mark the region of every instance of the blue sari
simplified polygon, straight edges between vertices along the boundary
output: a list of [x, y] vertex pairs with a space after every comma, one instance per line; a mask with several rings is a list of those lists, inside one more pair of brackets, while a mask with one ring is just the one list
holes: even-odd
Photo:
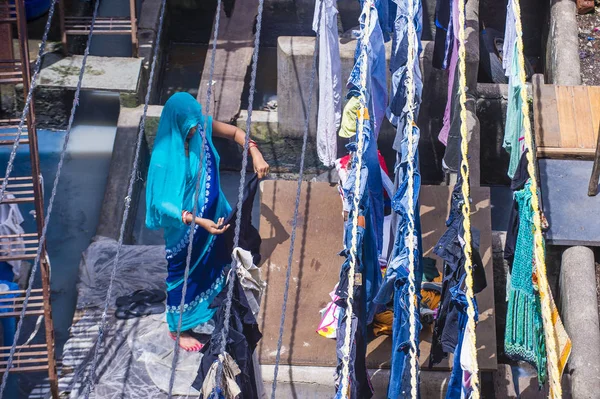
[[[172, 332], [177, 330], [189, 242], [190, 229], [194, 228], [191, 259], [182, 319], [182, 331], [186, 331], [210, 320], [216, 310], [210, 308], [212, 301], [221, 291], [226, 281], [222, 270], [232, 261], [223, 235], [212, 235], [199, 225], [187, 226], [181, 220], [182, 210], [193, 211], [196, 182], [200, 172], [200, 190], [198, 198], [196, 216], [215, 221], [231, 213], [231, 208], [220, 188], [219, 166], [220, 158], [212, 142], [212, 119], [208, 117], [204, 133], [204, 117], [197, 101], [187, 93], [176, 93], [166, 103], [162, 113], [150, 163], [147, 186], [147, 202], [146, 225], [150, 228], [163, 228], [168, 266], [167, 287], [167, 321]], [[189, 156], [185, 151], [185, 141], [190, 129], [197, 126], [197, 131], [189, 141]], [[202, 136], [205, 132], [206, 139], [202, 149]]]

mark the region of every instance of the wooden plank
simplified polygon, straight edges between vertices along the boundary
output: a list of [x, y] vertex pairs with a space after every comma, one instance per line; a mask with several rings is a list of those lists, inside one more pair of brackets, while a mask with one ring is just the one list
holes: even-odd
[[583, 86], [573, 86], [573, 105], [575, 118], [577, 139], [577, 148], [593, 148], [595, 145], [595, 134], [593, 130], [593, 120], [587, 87]]
[[592, 115], [593, 123], [593, 130], [596, 140], [600, 130], [600, 87], [594, 86], [588, 86], [588, 96], [590, 103], [590, 107]]
[[[336, 366], [335, 341], [320, 336], [316, 332], [320, 319], [319, 311], [328, 303], [329, 294], [338, 280], [340, 267], [344, 259], [337, 255], [342, 248], [343, 225], [341, 201], [336, 188], [326, 183], [304, 183], [302, 193], [296, 244], [293, 261], [292, 280], [289, 295], [281, 362], [285, 364], [317, 366]], [[268, 284], [263, 300], [259, 322], [264, 335], [259, 347], [260, 364], [274, 364], [281, 313], [281, 307], [289, 247], [296, 183], [289, 181], [266, 181], [261, 185], [262, 192], [260, 232], [263, 239], [261, 250], [263, 257], [263, 276]], [[472, 188], [473, 204], [473, 225], [481, 231], [481, 245], [488, 286], [477, 298], [481, 312], [478, 330], [479, 365], [482, 370], [495, 370], [497, 366], [494, 309], [489, 188]], [[432, 256], [432, 248], [446, 230], [445, 223], [448, 214], [451, 188], [443, 186], [424, 186], [421, 193], [422, 235], [426, 256]], [[389, 367], [391, 348], [391, 337], [380, 337], [368, 345], [368, 368]], [[421, 364], [427, 367], [431, 343], [431, 327], [422, 330], [421, 339]], [[438, 258], [438, 271], [443, 267]], [[447, 363], [439, 366], [443, 369], [448, 367]]]
[[565, 148], [577, 148], [577, 134], [573, 104], [573, 88], [569, 86], [555, 86], [558, 109], [558, 114], [560, 133], [560, 147]]
[[[212, 87], [211, 107], [215, 119], [226, 122], [234, 120], [239, 113], [241, 104], [241, 99], [248, 67], [250, 64], [253, 52], [253, 30], [258, 4], [258, 0], [249, 0], [247, 1], [237, 1], [229, 18], [226, 17], [222, 9], [221, 14], [220, 25], [215, 60], [215, 66], [213, 79], [215, 83]], [[197, 98], [200, 103], [205, 106], [207, 91], [209, 83], [213, 41], [212, 37], [206, 57]]]
[[534, 88], [534, 129], [536, 136], [536, 142], [539, 148], [547, 146], [556, 147], [560, 146], [560, 130], [558, 120], [558, 109], [556, 97], [556, 92], [553, 85], [537, 84]]
[[580, 148], [571, 148], [549, 147], [544, 147], [540, 148], [537, 148], [537, 154], [538, 158], [545, 158], [568, 159], [592, 159], [595, 153], [594, 149]]

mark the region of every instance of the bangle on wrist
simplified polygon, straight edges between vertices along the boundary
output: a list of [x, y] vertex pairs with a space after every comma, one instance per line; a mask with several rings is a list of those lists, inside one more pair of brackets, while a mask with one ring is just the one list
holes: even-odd
[[257, 144], [254, 140], [250, 139], [248, 143], [248, 154], [250, 154], [250, 150], [253, 148], [257, 148], [258, 150], [258, 146]]
[[187, 221], [187, 217], [188, 215], [192, 215], [192, 213], [188, 211], [184, 210], [183, 212], [182, 210], [182, 222], [187, 225], [192, 225], [190, 224], [192, 223]]

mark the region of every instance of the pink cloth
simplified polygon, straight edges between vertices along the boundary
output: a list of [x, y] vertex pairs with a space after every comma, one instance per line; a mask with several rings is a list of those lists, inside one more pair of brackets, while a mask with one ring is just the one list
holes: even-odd
[[448, 70], [448, 89], [447, 102], [443, 118], [443, 125], [438, 137], [439, 141], [446, 145], [450, 129], [451, 123], [451, 114], [454, 84], [456, 71], [456, 67], [458, 60], [458, 42], [455, 38], [453, 45], [450, 62]]

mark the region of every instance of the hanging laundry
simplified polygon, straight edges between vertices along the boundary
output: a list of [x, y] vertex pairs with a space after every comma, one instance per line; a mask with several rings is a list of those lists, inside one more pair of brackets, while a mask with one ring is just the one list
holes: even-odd
[[[384, 36], [379, 21], [377, 9], [372, 7], [372, 3], [361, 0], [362, 10], [359, 20], [360, 24], [360, 35], [358, 39], [355, 55], [355, 63], [347, 82], [348, 94], [347, 98], [358, 97], [363, 93], [366, 99], [366, 103], [371, 120], [373, 135], [377, 139], [386, 111], [388, 99], [387, 89], [386, 56], [384, 42]], [[361, 78], [361, 70], [366, 62], [366, 86], [363, 86]], [[367, 7], [371, 8], [368, 27], [366, 23], [366, 15]], [[345, 107], [354, 107], [353, 102], [349, 101]], [[355, 119], [356, 112], [349, 112]], [[347, 114], [344, 110], [344, 119]]]
[[517, 203], [519, 215], [519, 227], [511, 276], [511, 284], [507, 309], [505, 340], [505, 353], [512, 358], [525, 361], [537, 369], [539, 385], [544, 385], [547, 376], [546, 367], [546, 347], [541, 310], [541, 304], [538, 290], [534, 254], [534, 238], [533, 211], [531, 204], [531, 181], [528, 181], [522, 189], [514, 193], [514, 197]]
[[[242, 393], [240, 388], [236, 381], [236, 377], [240, 375], [241, 371], [235, 362], [227, 352], [223, 355], [218, 355], [219, 360], [212, 363], [202, 385], [201, 391], [200, 392], [202, 397], [207, 399], [236, 398]], [[220, 362], [223, 366], [223, 380], [218, 385], [216, 381], [218, 373], [218, 369]]]
[[332, 301], [328, 303], [325, 308], [320, 311], [321, 315], [321, 321], [316, 332], [320, 335], [326, 338], [335, 339], [337, 336], [337, 330], [342, 310], [336, 303], [341, 299], [336, 295], [338, 284], [336, 284], [333, 291], [329, 294]]
[[[392, 353], [390, 377], [387, 396], [391, 398], [404, 397], [411, 388], [410, 356], [413, 348], [418, 352], [418, 342], [411, 342], [410, 328], [413, 319], [417, 337], [421, 329], [419, 305], [421, 299], [422, 251], [419, 203], [420, 181], [418, 146], [420, 132], [416, 125], [423, 87], [420, 66], [422, 18], [422, 3], [418, 0], [413, 3], [413, 9], [409, 9], [407, 3], [401, 0], [396, 0], [393, 47], [390, 68], [392, 75], [392, 99], [387, 110], [388, 119], [395, 126], [397, 131], [393, 147], [398, 153], [396, 169], [395, 192], [392, 202], [393, 218], [391, 225], [393, 244], [383, 283], [374, 301], [381, 305], [387, 304], [393, 299]], [[414, 241], [414, 280], [416, 299], [409, 293], [409, 241]], [[412, 66], [408, 64], [409, 47], [416, 52]], [[413, 85], [413, 99], [407, 99], [407, 84]], [[414, 24], [415, 32], [414, 37], [409, 38], [408, 33], [409, 24]], [[414, 315], [410, 314], [409, 301], [416, 301]], [[413, 107], [413, 121], [407, 119], [409, 107]], [[413, 193], [408, 191], [409, 179], [412, 179]], [[409, 176], [409, 161], [412, 165], [412, 176]], [[412, 210], [407, 201], [412, 195]], [[407, 140], [411, 132], [413, 139], [412, 144]], [[409, 211], [413, 215], [411, 223], [408, 217]], [[409, 148], [414, 158], [409, 160]], [[409, 79], [409, 70], [412, 74], [412, 80]]]
[[337, 139], [336, 134], [340, 125], [341, 118], [342, 92], [341, 62], [339, 48], [338, 23], [337, 19], [338, 13], [335, 0], [316, 0], [313, 22], [313, 29], [319, 36], [319, 97], [317, 131], [317, 151], [320, 161], [327, 166], [332, 166], [337, 156]]
[[236, 273], [246, 296], [247, 301], [252, 313], [256, 317], [258, 317], [262, 295], [267, 284], [262, 280], [261, 271], [253, 262], [253, 258], [250, 252], [237, 247], [233, 251], [233, 259], [237, 261]]
[[[416, 122], [419, 111], [423, 84], [419, 59], [422, 52], [421, 36], [422, 30], [422, 5], [420, 1], [413, 1], [413, 10], [409, 10], [405, 0], [395, 0], [396, 4], [395, 32], [392, 47], [392, 53], [390, 61], [390, 69], [392, 82], [390, 103], [387, 109], [387, 116], [390, 122], [398, 129], [393, 146], [396, 151], [400, 153], [402, 137], [406, 130], [408, 106], [407, 101], [407, 84], [413, 84], [414, 104], [414, 118]], [[414, 20], [409, 22], [415, 26], [415, 35], [410, 46], [417, 50], [414, 64], [410, 67], [412, 71], [412, 82], [407, 82], [409, 36], [408, 31], [409, 23], [408, 18], [410, 14], [414, 15]]]
[[[24, 234], [24, 231], [21, 225], [24, 221], [24, 219], [17, 204], [2, 203], [4, 204], [0, 204], [0, 235], [5, 236], [14, 236]], [[12, 255], [17, 255], [22, 254], [17, 250], [26, 248], [24, 244], [18, 242], [23, 240], [3, 238], [0, 241], [0, 253], [6, 254], [10, 251]], [[12, 268], [13, 279], [12, 277], [11, 282], [15, 279], [19, 279], [21, 274], [22, 260], [13, 260], [5, 262]], [[4, 197], [7, 199], [15, 199], [14, 195], [7, 192]]]
[[[258, 397], [258, 389], [256, 383], [256, 371], [254, 367], [253, 355], [257, 345], [262, 337], [256, 319], [251, 310], [244, 290], [236, 273], [229, 277], [234, 279], [233, 295], [231, 304], [230, 323], [225, 350], [231, 357], [241, 372], [235, 376], [235, 381], [241, 390], [241, 394], [237, 395], [239, 399]], [[199, 368], [198, 374], [192, 386], [201, 392], [214, 364], [219, 358], [222, 333], [225, 323], [225, 310], [227, 299], [227, 290], [222, 290], [210, 306], [218, 309], [215, 315], [215, 323], [216, 327], [209, 341], [201, 350], [203, 354]], [[213, 387], [216, 383], [209, 382]]]
[[[451, 207], [448, 219], [446, 223], [447, 229], [434, 248], [434, 253], [444, 261], [441, 302], [434, 328], [429, 367], [441, 362], [450, 353], [454, 353], [459, 340], [459, 321], [463, 311], [457, 303], [458, 292], [456, 287], [460, 287], [466, 274], [464, 267], [465, 259], [463, 248], [464, 244], [464, 216], [462, 212], [463, 201], [461, 188], [463, 183], [460, 174], [452, 194]], [[479, 252], [479, 232], [473, 228], [472, 233], [473, 290], [475, 294], [481, 292], [487, 285], [484, 268]]]
[[434, 49], [432, 61], [433, 67], [439, 69], [447, 69], [448, 56], [450, 53], [454, 43], [453, 36], [454, 38], [452, 23], [452, 4], [455, 0], [437, 0], [436, 3], [435, 18], [436, 32], [434, 40]]
[[504, 140], [503, 141], [503, 148], [509, 153], [510, 159], [508, 172], [508, 176], [512, 179], [518, 166], [521, 156], [525, 150], [525, 145], [523, 125], [523, 120], [524, 116], [522, 111], [523, 103], [521, 94], [522, 90], [527, 90], [527, 88], [522, 86], [519, 74], [523, 66], [519, 65], [519, 53], [517, 43], [518, 34], [515, 29], [515, 17], [512, 7], [512, 0], [509, 0], [507, 12], [506, 27], [503, 51], [503, 64], [506, 74], [509, 78], [508, 101]]
[[[369, 315], [375, 312], [369, 297], [372, 290], [377, 288], [380, 277], [379, 270], [373, 266], [377, 260], [377, 252], [374, 244], [373, 229], [359, 223], [356, 239], [356, 247], [358, 251], [356, 258], [355, 273], [361, 276], [358, 283], [350, 288], [348, 274], [350, 269], [352, 241], [352, 220], [355, 216], [352, 212], [345, 228], [345, 235], [346, 249], [340, 254], [346, 257], [340, 275], [340, 281], [335, 294], [340, 298], [336, 304], [342, 309], [340, 323], [337, 330], [337, 337], [336, 348], [338, 363], [336, 370], [336, 399], [367, 399], [372, 397], [373, 390], [366, 364], [367, 336], [367, 325], [370, 324]], [[341, 392], [343, 363], [346, 328], [351, 328], [350, 333], [351, 337], [348, 375], [344, 376], [349, 380], [347, 385], [349, 392]], [[368, 221], [368, 196], [363, 195], [364, 201], [358, 216], [360, 220]], [[351, 289], [352, 292], [353, 311], [349, 320], [346, 314], [347, 302]]]
[[[447, 101], [443, 118], [443, 125], [438, 136], [438, 140], [448, 147], [448, 140], [451, 129], [453, 127], [453, 141], [460, 142], [459, 124], [453, 122], [454, 119], [459, 120], [458, 113], [459, 115], [458, 107], [459, 103], [458, 90], [454, 89], [458, 87], [459, 78], [458, 73], [458, 31], [459, 27], [458, 22], [458, 4], [456, 0], [438, 0], [438, 5], [442, 6], [442, 11], [448, 13], [448, 28], [443, 37], [443, 45], [445, 50], [443, 62], [443, 69], [448, 69], [448, 82]], [[452, 171], [456, 171], [458, 166], [454, 160], [459, 158], [457, 153], [445, 166]], [[438, 45], [438, 30], [440, 34], [445, 31], [442, 29], [436, 29], [436, 49]], [[444, 159], [450, 158], [445, 155]], [[446, 154], [449, 149], [447, 147]]]
[[[254, 201], [259, 185], [258, 175], [255, 172], [246, 182], [243, 193], [242, 204], [242, 215], [240, 223], [239, 247], [252, 253], [252, 261], [254, 265], [260, 264], [261, 257], [260, 252], [260, 247], [262, 240], [258, 231], [252, 223], [252, 212]], [[224, 232], [224, 237], [228, 252], [232, 253], [234, 249], [234, 243], [235, 229], [237, 221], [237, 204], [229, 214], [224, 223], [224, 225], [230, 224], [230, 228]]]
[[[397, 214], [398, 222], [394, 244], [383, 283], [375, 299], [376, 304], [385, 305], [393, 299], [394, 316], [392, 345], [395, 349], [392, 353], [390, 379], [388, 390], [388, 397], [403, 397], [402, 392], [410, 388], [410, 352], [411, 346], [409, 301], [415, 300], [420, 304], [420, 288], [422, 272], [421, 259], [422, 249], [419, 207], [420, 174], [417, 167], [414, 168], [413, 181], [414, 190], [413, 202], [414, 228], [413, 237], [409, 236], [408, 227], [408, 199], [410, 194], [408, 190], [408, 137], [405, 133], [402, 143], [401, 161], [397, 168], [397, 178], [400, 183], [392, 201], [392, 209]], [[409, 253], [408, 240], [414, 240], [416, 244], [414, 252], [415, 262], [415, 287], [417, 298], [411, 298], [409, 291]], [[415, 164], [418, 165], [418, 139], [420, 134], [417, 126], [412, 126], [415, 139], [413, 149], [415, 156]], [[418, 306], [416, 306], [414, 317], [416, 324], [415, 328], [417, 333], [421, 330], [421, 326]]]

